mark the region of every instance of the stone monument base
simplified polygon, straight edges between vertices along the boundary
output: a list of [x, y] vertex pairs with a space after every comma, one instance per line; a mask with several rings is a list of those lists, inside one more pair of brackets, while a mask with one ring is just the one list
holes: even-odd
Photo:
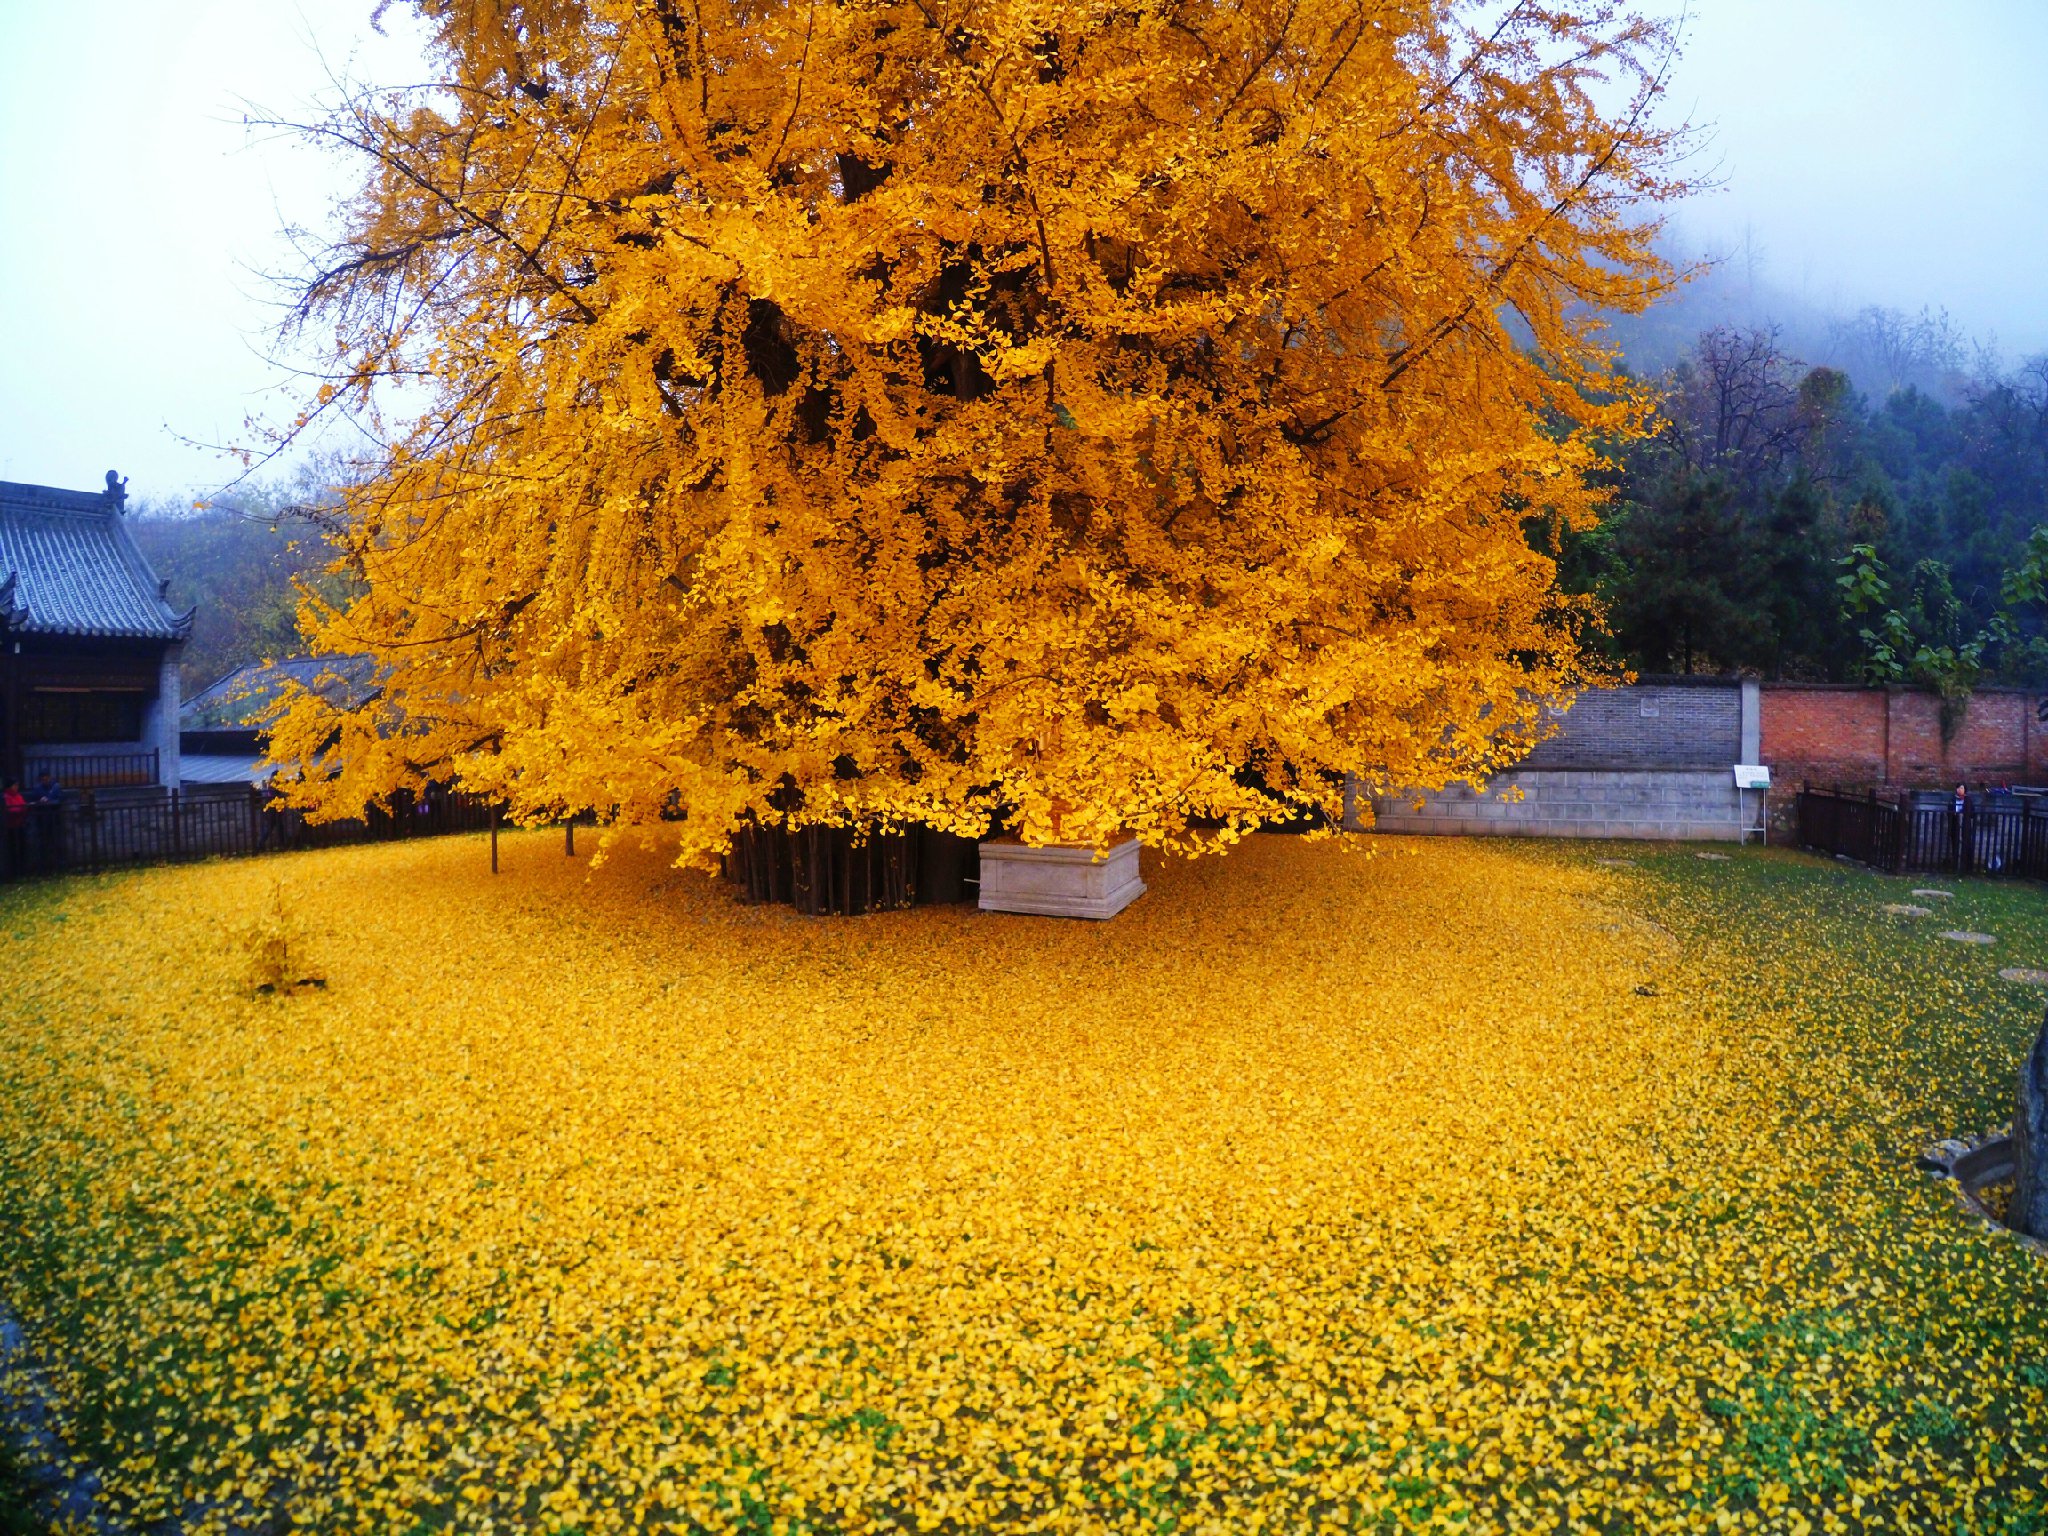
[[1007, 838], [980, 843], [980, 910], [1101, 919], [1113, 917], [1147, 889], [1139, 877], [1139, 843], [1128, 837], [1110, 846], [1099, 858], [1092, 848], [1075, 846], [1030, 847]]

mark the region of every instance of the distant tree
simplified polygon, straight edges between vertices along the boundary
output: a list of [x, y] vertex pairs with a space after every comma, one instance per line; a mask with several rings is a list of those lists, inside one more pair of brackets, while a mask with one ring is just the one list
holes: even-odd
[[1766, 677], [1825, 680], [1839, 675], [1856, 653], [1837, 612], [1835, 580], [1837, 555], [1848, 539], [1846, 524], [1824, 486], [1803, 472], [1797, 474], [1765, 505], [1751, 531], [1751, 546], [1744, 573], [1758, 618], [1762, 621], [1761, 648], [1749, 660]]
[[1676, 458], [1676, 471], [1687, 477], [1718, 477], [1746, 495], [1776, 484], [1800, 456], [1814, 428], [1803, 402], [1798, 365], [1783, 351], [1775, 329], [1717, 327], [1701, 335], [1691, 356], [1679, 364], [1667, 379], [1662, 405], [1666, 425], [1658, 441]]
[[[1780, 676], [1842, 680], [1869, 674], [1872, 654], [1861, 633], [1877, 615], [1844, 616], [1833, 582], [1852, 546], [1867, 545], [1884, 572], [1907, 572], [1896, 609], [1914, 635], [1901, 660], [1902, 678], [1923, 649], [1953, 692], [1964, 678], [2048, 681], [2048, 622], [2039, 606], [2014, 606], [2000, 594], [2036, 527], [2048, 525], [2048, 357], [2002, 372], [1986, 347], [1970, 344], [1944, 312], [1929, 307], [1918, 314], [1872, 308], [1821, 329], [1805, 324], [1800, 344], [1833, 364], [1806, 369], [1776, 326], [1709, 324], [1657, 379], [1666, 427], [1653, 441], [1617, 447], [1615, 487], [1624, 522], [1556, 539], [1561, 582], [1602, 596], [1617, 621], [1611, 653], [1639, 669], [1684, 664], [1682, 628], [1657, 620], [1658, 593], [1690, 603], [1685, 631], [1713, 637], [1710, 663]], [[1971, 643], [2001, 622], [2014, 637], [1970, 656]], [[1696, 297], [1667, 308], [1668, 314], [1728, 312]], [[1694, 287], [1726, 299], [1726, 270]], [[1671, 355], [1668, 337], [1658, 332], [1658, 356]]]
[[1842, 478], [1841, 445], [1855, 430], [1853, 395], [1844, 376], [1830, 369], [1802, 369], [1768, 328], [1717, 327], [1702, 334], [1692, 352], [1662, 380], [1663, 429], [1652, 439], [1623, 449], [1620, 505], [1611, 526], [1572, 549], [1562, 570], [1602, 596], [1620, 655], [1639, 670], [1749, 669], [1773, 676], [1825, 674], [1843, 649], [1833, 594], [1833, 559], [1843, 540], [1833, 485]]
[[1928, 394], [1956, 389], [1968, 351], [1965, 335], [1944, 309], [1923, 308], [1918, 315], [1871, 305], [1830, 326], [1829, 345], [1840, 367], [1885, 398], [1911, 387]]
[[1945, 739], [1955, 733], [1974, 691], [1990, 671], [1996, 652], [2017, 636], [2009, 608], [2040, 604], [2048, 590], [2048, 529], [2036, 529], [2024, 557], [2002, 585], [2002, 606], [1981, 625], [1973, 625], [1965, 604], [1957, 596], [1950, 571], [1939, 560], [1920, 560], [1898, 592], [1878, 552], [1870, 545], [1856, 545], [1842, 559], [1838, 585], [1845, 618], [1856, 623], [1865, 652], [1861, 667], [1863, 679], [1875, 683], [1908, 683], [1933, 689], [1941, 698], [1941, 727]]
[[2048, 683], [2048, 523], [2031, 529], [2018, 557], [2001, 581], [2000, 597], [2008, 634], [1998, 670], [2005, 680], [2033, 685]]
[[326, 570], [333, 556], [323, 537], [335, 501], [327, 482], [343, 473], [339, 465], [322, 461], [285, 480], [245, 484], [196, 507], [188, 503], [148, 502], [138, 505], [131, 526], [139, 547], [168, 584], [171, 603], [194, 610], [193, 627], [181, 661], [182, 688], [188, 697], [243, 663], [300, 653], [299, 607], [309, 591], [332, 601], [347, 597], [347, 579]]
[[1768, 622], [1755, 601], [1755, 541], [1724, 481], [1682, 474], [1655, 486], [1648, 500], [1626, 502], [1618, 511], [1605, 541], [1613, 557], [1605, 599], [1607, 613], [1622, 654], [1640, 669], [1658, 672], [1716, 671], [1747, 665], [1769, 648]]

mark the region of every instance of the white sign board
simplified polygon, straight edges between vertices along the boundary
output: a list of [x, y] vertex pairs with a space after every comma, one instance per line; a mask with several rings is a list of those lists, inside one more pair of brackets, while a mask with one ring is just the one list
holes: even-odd
[[1767, 766], [1736, 764], [1733, 769], [1735, 785], [1740, 790], [1767, 790], [1770, 786], [1770, 771]]

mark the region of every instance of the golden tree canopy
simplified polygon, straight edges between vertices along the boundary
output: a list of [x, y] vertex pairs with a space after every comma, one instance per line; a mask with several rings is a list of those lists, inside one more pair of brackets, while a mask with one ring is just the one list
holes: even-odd
[[1673, 143], [1647, 120], [1667, 32], [1612, 7], [1331, 0], [414, 0], [435, 41], [433, 86], [358, 98], [317, 131], [364, 154], [372, 171], [301, 314], [335, 328], [343, 370], [321, 405], [384, 414], [390, 454], [349, 496], [343, 558], [364, 580], [359, 601], [307, 615], [321, 649], [373, 654], [389, 674], [379, 707], [340, 716], [309, 694], [278, 725], [273, 752], [306, 763], [301, 803], [342, 814], [373, 794], [451, 772], [530, 818], [588, 806], [625, 822], [676, 821], [687, 858], [711, 856], [745, 818], [980, 827], [1006, 812], [1029, 840], [1098, 841], [1122, 828], [1167, 845], [1331, 798], [1347, 771], [1371, 786], [1433, 786], [1514, 760], [1543, 705], [1582, 682], [1574, 629], [1523, 519], [1591, 516], [1597, 436], [1634, 430], [1638, 405], [1609, 375], [1588, 311], [1643, 304], [1666, 276], [1649, 249]]

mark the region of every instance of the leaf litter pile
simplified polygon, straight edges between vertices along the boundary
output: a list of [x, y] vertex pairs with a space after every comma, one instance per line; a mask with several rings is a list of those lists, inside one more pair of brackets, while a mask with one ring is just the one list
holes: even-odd
[[[197, 1531], [643, 1531], [2038, 1530], [2047, 1519], [2048, 1266], [1972, 1220], [1912, 1160], [1929, 1141], [1998, 1125], [2040, 994], [1997, 979], [1994, 955], [1884, 916], [1894, 881], [1775, 852], [1710, 863], [1647, 848], [1604, 868], [1583, 848], [1379, 839], [1373, 852], [1271, 836], [1195, 865], [1149, 860], [1150, 895], [1109, 925], [931, 909], [835, 922], [735, 904], [728, 888], [626, 849], [595, 873], [543, 833], [510, 837], [494, 882], [473, 839], [430, 841], [14, 888], [0, 900], [0, 1298], [21, 1322], [58, 1431], [122, 1521]], [[1968, 884], [1952, 905], [2010, 956], [2048, 956], [2039, 891]], [[263, 913], [325, 987], [259, 991], [248, 951], [217, 940]]]

